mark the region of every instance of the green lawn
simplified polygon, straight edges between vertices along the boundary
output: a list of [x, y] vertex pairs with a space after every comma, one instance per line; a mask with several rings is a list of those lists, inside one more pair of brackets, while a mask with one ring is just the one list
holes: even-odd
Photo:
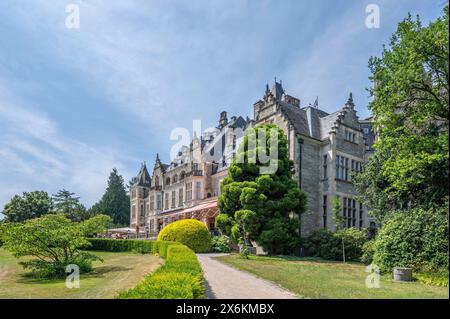
[[389, 276], [382, 276], [380, 283], [380, 288], [366, 288], [365, 283], [366, 274], [364, 265], [357, 263], [341, 263], [310, 259], [252, 256], [248, 260], [241, 258], [235, 254], [218, 257], [217, 259], [236, 268], [252, 273], [260, 277], [276, 283], [304, 298], [402, 298], [449, 298], [448, 287], [441, 287], [431, 286], [416, 282], [406, 283], [393, 282]]
[[73, 299], [90, 298], [113, 298], [118, 291], [124, 289], [128, 289], [134, 286], [148, 273], [159, 267], [162, 263], [162, 259], [150, 254], [116, 253], [108, 252], [92, 252], [104, 259], [104, 263], [98, 262], [94, 262], [94, 269], [91, 273], [81, 276], [79, 289], [70, 289], [66, 288], [64, 280], [38, 280], [23, 276], [27, 272], [17, 263], [18, 261], [11, 254], [0, 248], [0, 299], [11, 298], [51, 298], [64, 299], [69, 298]]

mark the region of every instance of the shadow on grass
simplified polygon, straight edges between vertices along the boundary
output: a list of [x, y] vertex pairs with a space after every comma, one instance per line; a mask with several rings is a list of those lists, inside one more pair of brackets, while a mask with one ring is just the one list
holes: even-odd
[[[32, 284], [52, 284], [66, 281], [65, 278], [47, 278], [37, 277], [33, 272], [24, 273], [19, 275], [19, 277], [16, 281], [17, 283]], [[132, 268], [121, 266], [100, 266], [94, 268], [90, 273], [81, 274], [81, 277], [86, 279], [89, 278], [100, 278], [105, 277], [106, 274], [113, 272], [121, 272], [131, 270]]]
[[[257, 261], [275, 261], [298, 262], [308, 262], [320, 264], [324, 264], [347, 265], [363, 265], [362, 263], [355, 261], [347, 261], [344, 264], [342, 261], [332, 260], [328, 260], [318, 257], [301, 257], [290, 255], [250, 255], [248, 260]], [[239, 258], [239, 255], [235, 254], [230, 255], [236, 258]], [[218, 257], [214, 257], [220, 260], [223, 256]]]

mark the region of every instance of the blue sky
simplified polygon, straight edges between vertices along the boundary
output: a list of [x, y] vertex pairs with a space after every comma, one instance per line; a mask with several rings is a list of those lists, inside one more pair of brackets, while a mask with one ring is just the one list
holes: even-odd
[[[53, 193], [62, 188], [76, 192], [88, 207], [100, 198], [106, 185], [107, 175], [116, 166], [127, 182], [138, 170], [141, 162], [146, 161], [151, 165], [158, 151], [163, 160], [168, 161], [170, 148], [176, 142], [169, 139], [171, 130], [176, 127], [192, 128], [192, 120], [201, 120], [204, 128], [216, 125], [220, 111], [225, 110], [231, 115], [251, 116], [253, 103], [262, 96], [266, 82], [272, 83], [275, 76], [282, 81], [287, 93], [300, 98], [303, 106], [311, 103], [319, 95], [319, 107], [331, 112], [344, 104], [351, 90], [360, 117], [368, 117], [368, 58], [379, 53], [398, 23], [409, 12], [420, 15], [425, 23], [438, 17], [444, 4], [443, 0], [330, 1], [199, 0], [169, 1], [110, 1], [2, 0], [0, 4], [0, 209], [14, 195], [24, 191], [43, 190]], [[70, 2], [80, 6], [80, 29], [65, 28], [66, 7]], [[380, 29], [369, 29], [365, 27], [366, 7], [371, 2], [380, 7]]]

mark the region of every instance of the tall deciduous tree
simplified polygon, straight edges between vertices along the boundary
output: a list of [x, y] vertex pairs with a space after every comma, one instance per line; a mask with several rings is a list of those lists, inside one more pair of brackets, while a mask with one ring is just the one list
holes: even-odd
[[52, 201], [50, 197], [47, 192], [43, 191], [34, 191], [32, 192], [24, 192], [22, 196], [16, 195], [12, 198], [10, 202], [5, 205], [3, 213], [5, 216], [5, 222], [21, 222], [48, 214], [52, 212]]
[[369, 64], [372, 75], [371, 79], [375, 85], [370, 91], [373, 100], [369, 106], [373, 114], [375, 130], [379, 136], [375, 146], [376, 150], [361, 174], [355, 176], [355, 183], [365, 202], [371, 209], [373, 214], [381, 222], [389, 211], [417, 206], [428, 207], [432, 204], [442, 205], [448, 197], [449, 151], [448, 145], [449, 131], [449, 17], [447, 5], [442, 16], [425, 27], [421, 23], [419, 18], [413, 19], [409, 16], [398, 25], [398, 29], [393, 35], [388, 48], [384, 48], [381, 57], [371, 57]]
[[[248, 129], [235, 159], [229, 168], [228, 175], [222, 183], [222, 192], [219, 198], [220, 213], [216, 221], [217, 227], [224, 233], [231, 236], [236, 241], [241, 241], [245, 238], [255, 240], [270, 254], [287, 254], [292, 253], [299, 241], [299, 218], [293, 218], [292, 213], [298, 216], [306, 210], [306, 196], [298, 187], [296, 183], [292, 178], [293, 164], [288, 155], [287, 140], [283, 131], [274, 125], [264, 125], [254, 128], [256, 130]], [[269, 153], [277, 146], [278, 155], [276, 161], [277, 167], [276, 172], [261, 174], [261, 169], [268, 165], [259, 160]], [[278, 146], [272, 142], [275, 137], [278, 141]], [[261, 137], [261, 132], [264, 136], [261, 140], [256, 136]], [[253, 158], [257, 161], [248, 160]]]
[[130, 209], [130, 200], [125, 189], [124, 181], [122, 176], [118, 172], [115, 167], [110, 174], [108, 181], [108, 185], [105, 193], [102, 197], [100, 201], [92, 206], [91, 210], [91, 214], [104, 214], [110, 216], [112, 219], [114, 224], [119, 225], [128, 226], [130, 221], [129, 219]]

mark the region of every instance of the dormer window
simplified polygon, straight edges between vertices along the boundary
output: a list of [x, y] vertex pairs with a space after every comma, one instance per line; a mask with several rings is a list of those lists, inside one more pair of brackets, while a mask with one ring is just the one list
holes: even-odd
[[349, 141], [353, 143], [356, 143], [356, 133], [353, 132], [349, 130], [345, 130], [345, 140]]

